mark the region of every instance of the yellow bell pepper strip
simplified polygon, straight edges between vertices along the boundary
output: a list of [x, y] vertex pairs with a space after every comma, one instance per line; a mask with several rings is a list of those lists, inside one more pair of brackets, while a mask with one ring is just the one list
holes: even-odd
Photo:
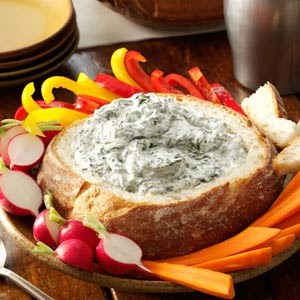
[[29, 82], [25, 87], [22, 92], [21, 98], [22, 104], [26, 112], [28, 113], [32, 111], [37, 109], [41, 109], [41, 108], [32, 97], [35, 91], [34, 84], [33, 82]]
[[94, 97], [109, 101], [111, 101], [118, 98], [121, 98], [121, 96], [106, 89], [102, 87], [98, 84], [89, 78], [86, 74], [82, 73], [80, 73], [77, 78], [77, 82], [80, 86], [84, 86], [84, 88], [88, 89], [93, 92], [93, 94], [89, 93], [83, 93], [83, 92], [76, 95], [82, 94], [90, 96], [94, 96]]
[[126, 48], [120, 48], [116, 50], [115, 50], [111, 57], [111, 66], [114, 76], [121, 81], [122, 81], [128, 84], [139, 88], [142, 89], [142, 87], [134, 80], [131, 77], [128, 73], [124, 62], [125, 56], [128, 51]]
[[59, 123], [63, 127], [68, 125], [79, 119], [86, 118], [87, 114], [71, 109], [65, 108], [50, 107], [52, 108], [48, 108], [37, 110], [31, 111], [23, 122], [22, 126], [26, 130], [32, 134], [41, 136], [45, 136], [43, 132], [40, 128], [39, 123], [44, 122], [55, 121]]
[[99, 98], [111, 101], [112, 99], [119, 98], [119, 96], [110, 92], [94, 83], [88, 76], [84, 74], [80, 81], [75, 81], [65, 77], [61, 76], [54, 76], [47, 79], [42, 83], [41, 91], [44, 101], [48, 104], [55, 99], [53, 92], [53, 88], [64, 88], [71, 91], [77, 96], [82, 94]]

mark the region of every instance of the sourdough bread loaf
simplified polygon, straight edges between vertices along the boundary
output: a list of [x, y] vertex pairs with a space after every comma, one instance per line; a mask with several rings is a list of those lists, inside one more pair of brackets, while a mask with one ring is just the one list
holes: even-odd
[[225, 107], [189, 96], [150, 93], [136, 95], [128, 99], [118, 99], [100, 109], [88, 118], [77, 122], [66, 128], [54, 138], [48, 147], [38, 172], [38, 182], [44, 190], [50, 190], [54, 196], [54, 206], [64, 217], [82, 219], [85, 212], [89, 212], [99, 219], [109, 231], [121, 233], [135, 240], [143, 248], [144, 258], [155, 259], [170, 257], [188, 253], [223, 240], [237, 233], [266, 211], [281, 189], [281, 179], [274, 170], [273, 162], [276, 152], [274, 147], [247, 118]]

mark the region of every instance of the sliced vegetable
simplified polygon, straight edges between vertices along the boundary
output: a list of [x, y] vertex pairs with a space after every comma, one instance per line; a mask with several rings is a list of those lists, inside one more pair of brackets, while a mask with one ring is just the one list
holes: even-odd
[[238, 112], [243, 115], [246, 115], [241, 107], [233, 97], [231, 94], [225, 87], [218, 83], [211, 83], [210, 85], [213, 91], [215, 92], [222, 103], [224, 105]]
[[198, 268], [187, 266], [175, 264], [155, 262], [153, 261], [142, 261], [146, 268], [147, 268], [158, 277], [165, 280], [189, 287], [195, 290], [226, 299], [233, 299], [235, 294], [234, 289], [232, 278], [230, 275], [206, 269]]
[[139, 52], [134, 50], [132, 50], [125, 53], [124, 61], [125, 67], [127, 71], [131, 78], [136, 82], [144, 89], [149, 92], [154, 91], [154, 89], [150, 76], [141, 68], [140, 63], [141, 62], [145, 62], [147, 61], [145, 57]]
[[89, 271], [93, 271], [93, 254], [89, 246], [80, 240], [76, 239], [71, 239], [65, 241], [58, 246], [54, 251], [49, 247], [45, 244], [41, 242], [37, 242], [37, 244], [32, 252], [40, 255], [51, 254], [55, 254], [57, 258], [66, 263], [73, 266]]
[[179, 264], [190, 265], [194, 265], [235, 254], [247, 251], [261, 245], [266, 242], [272, 239], [280, 233], [279, 229], [272, 228], [258, 227], [247, 227], [247, 228], [233, 237], [211, 246], [201, 250], [185, 255], [177, 257], [161, 260], [162, 262], [166, 262]]
[[44, 143], [40, 138], [27, 132], [17, 135], [11, 139], [7, 147], [7, 152], [9, 164], [11, 169], [26, 171], [37, 165], [41, 159], [44, 153], [45, 149]]
[[95, 82], [92, 80], [85, 74], [81, 72], [78, 76], [77, 81], [77, 83], [94, 92], [92, 93], [88, 93], [80, 92], [82, 93], [77, 93], [77, 95], [82, 94], [91, 96], [105, 100], [110, 101], [114, 100], [115, 99], [120, 98], [120, 95], [119, 95], [108, 90], [100, 86]]
[[297, 172], [295, 176], [291, 179], [287, 185], [283, 190], [278, 197], [273, 203], [271, 207], [272, 208], [279, 204], [283, 201], [285, 201], [284, 199], [291, 194], [298, 190], [300, 185], [300, 171], [298, 172]]
[[280, 229], [284, 229], [291, 226], [295, 225], [300, 224], [300, 211], [298, 211], [289, 217], [283, 220], [279, 223], [275, 224], [276, 225], [272, 226]]
[[95, 110], [101, 107], [101, 105], [96, 102], [92, 101], [88, 98], [84, 96], [79, 95], [76, 100], [74, 107], [75, 110], [78, 111], [88, 114], [92, 114]]
[[117, 98], [118, 96], [100, 87], [91, 80], [90, 80], [88, 76], [82, 73], [79, 76], [79, 81], [75, 81], [65, 77], [61, 76], [54, 76], [47, 79], [42, 83], [41, 91], [44, 101], [48, 104], [54, 100], [55, 98], [53, 91], [54, 88], [64, 88], [71, 91], [76, 95], [82, 94], [110, 100]]
[[222, 103], [217, 95], [212, 89], [209, 83], [206, 78], [198, 67], [192, 67], [188, 72], [193, 82], [196, 86], [201, 92], [204, 96], [206, 100], [210, 101], [215, 103], [222, 104]]
[[100, 73], [99, 73], [94, 80], [97, 83], [102, 87], [106, 88], [108, 90], [121, 96], [126, 98], [138, 93], [145, 92], [143, 89], [133, 86], [121, 81], [118, 79], [112, 76], [106, 74]]
[[111, 233], [107, 232], [103, 225], [92, 216], [90, 215], [85, 215], [83, 224], [98, 233], [101, 238], [99, 243], [96, 249], [96, 253], [97, 259], [100, 264], [106, 272], [116, 275], [123, 275], [128, 273], [137, 267], [145, 269], [141, 261], [142, 251], [140, 247], [132, 240], [122, 235], [115, 233]]
[[178, 74], [172, 73], [165, 76], [165, 78], [166, 82], [171, 86], [176, 87], [174, 88], [179, 87], [184, 90], [189, 94], [197, 97], [203, 99], [205, 99], [203, 95], [195, 85], [189, 80], [183, 76]]
[[204, 268], [221, 272], [234, 272], [242, 270], [260, 266], [265, 265], [270, 263], [272, 259], [272, 247], [266, 247], [258, 249], [247, 251], [233, 255], [222, 258], [209, 261], [194, 265], [196, 267]]
[[126, 48], [120, 48], [116, 50], [115, 50], [111, 58], [111, 66], [114, 76], [121, 81], [138, 88], [142, 88], [129, 74], [127, 68], [126, 66], [125, 68], [125, 56], [128, 51]]
[[43, 132], [40, 128], [38, 124], [42, 122], [54, 121], [58, 122], [62, 126], [66, 126], [72, 123], [77, 120], [84, 118], [88, 115], [86, 114], [72, 109], [62, 108], [49, 108], [45, 109], [35, 110], [30, 112], [24, 121], [22, 125], [28, 132], [35, 135], [44, 136]]
[[183, 94], [183, 92], [179, 90], [168, 84], [164, 77], [163, 78], [163, 73], [161, 70], [155, 69], [151, 74], [151, 82], [154, 88], [154, 91], [161, 93], [166, 93]]
[[28, 83], [23, 90], [21, 98], [22, 100], [22, 104], [26, 112], [30, 112], [37, 109], [40, 109], [40, 106], [33, 100], [32, 95], [33, 95], [35, 91], [34, 84], [33, 82], [29, 83]]
[[43, 200], [42, 192], [40, 188], [36, 182], [32, 177], [25, 173], [20, 171], [9, 170], [1, 159], [0, 164], [1, 173], [0, 180], [0, 203], [2, 208], [11, 213], [15, 215], [30, 215], [37, 216], [39, 213], [39, 209], [42, 204]]
[[286, 197], [282, 198], [280, 202], [273, 206], [263, 215], [252, 223], [252, 226], [258, 226], [273, 227], [277, 224], [286, 219], [290, 217], [294, 214], [300, 210], [300, 189], [296, 188], [294, 192], [288, 193]]
[[17, 135], [21, 133], [26, 133], [27, 131], [21, 126], [23, 125], [16, 125], [6, 130], [5, 130], [0, 139], [0, 155], [4, 161], [7, 166], [9, 166], [9, 158], [7, 152], [7, 147], [11, 139]]
[[[74, 108], [74, 104], [67, 102], [55, 100], [48, 104], [46, 104], [44, 100], [35, 100], [36, 104], [38, 104], [40, 108], [60, 107], [62, 107], [72, 109]], [[27, 117], [28, 113], [25, 109], [23, 105], [21, 105], [16, 111], [14, 115], [14, 119], [19, 120], [23, 120]]]
[[272, 251], [273, 256], [275, 256], [288, 249], [289, 249], [294, 242], [296, 238], [296, 235], [294, 234], [288, 234], [288, 235], [272, 240], [270, 244]]

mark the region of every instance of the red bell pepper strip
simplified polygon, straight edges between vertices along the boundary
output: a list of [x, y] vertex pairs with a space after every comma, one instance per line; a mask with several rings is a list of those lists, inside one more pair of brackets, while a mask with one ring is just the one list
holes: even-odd
[[98, 74], [94, 80], [97, 83], [102, 87], [125, 98], [132, 96], [134, 94], [138, 93], [145, 92], [145, 90], [138, 88], [121, 81], [118, 79], [110, 75], [101, 73], [99, 74]]
[[184, 94], [183, 92], [179, 90], [168, 84], [164, 77], [163, 78], [163, 73], [161, 70], [157, 69], [155, 69], [151, 74], [151, 82], [154, 88], [154, 90], [153, 91], [161, 93], [169, 93], [180, 94]]
[[125, 68], [132, 79], [139, 84], [142, 88], [146, 90], [146, 91], [153, 92], [154, 90], [150, 76], [142, 69], [139, 63], [140, 62], [145, 62], [147, 61], [145, 57], [139, 52], [134, 50], [129, 50], [131, 51], [126, 52], [124, 59]]
[[[62, 101], [55, 100], [48, 104], [45, 103], [44, 100], [37, 100], [36, 102], [40, 107], [41, 108], [60, 107], [68, 108], [72, 109], [74, 108], [74, 104]], [[27, 117], [28, 113], [25, 109], [23, 105], [21, 105], [16, 111], [14, 115], [14, 119], [19, 120], [23, 120]]]
[[205, 99], [203, 95], [197, 87], [189, 80], [183, 76], [178, 74], [172, 73], [165, 76], [165, 78], [166, 82], [170, 85], [174, 87], [180, 87], [185, 90], [188, 94], [195, 96], [202, 99]]
[[223, 105], [224, 105], [242, 114], [242, 115], [246, 115], [241, 107], [233, 97], [231, 94], [225, 87], [218, 83], [212, 83], [211, 86], [212, 90], [217, 94]]
[[86, 95], [78, 95], [74, 105], [74, 109], [88, 114], [92, 114], [96, 108], [97, 109], [100, 108], [100, 107], [109, 103], [111, 102], [107, 101], [101, 99]]
[[192, 67], [188, 72], [193, 82], [202, 93], [204, 96], [206, 100], [210, 101], [215, 103], [222, 104], [222, 103], [215, 92], [212, 89], [209, 83], [201, 71], [198, 67]]

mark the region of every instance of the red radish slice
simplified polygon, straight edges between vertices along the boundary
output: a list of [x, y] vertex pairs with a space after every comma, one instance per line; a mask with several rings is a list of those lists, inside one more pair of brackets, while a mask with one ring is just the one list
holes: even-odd
[[17, 125], [9, 129], [1, 136], [0, 143], [0, 154], [4, 161], [7, 166], [9, 166], [9, 160], [7, 152], [7, 147], [12, 138], [13, 138], [17, 135], [21, 134], [22, 133], [26, 133], [26, 131], [21, 125]]
[[33, 235], [36, 241], [40, 241], [53, 248], [56, 248], [58, 244], [58, 237], [60, 225], [54, 222], [53, 222], [49, 219], [50, 209], [47, 208], [40, 213], [35, 220], [34, 224], [33, 225]]
[[5, 169], [0, 177], [0, 203], [3, 208], [9, 212], [16, 215], [32, 215], [37, 216], [39, 213], [39, 209], [43, 201], [42, 191], [36, 182], [32, 177], [25, 173], [20, 171], [13, 171]]
[[16, 169], [25, 171], [33, 167], [39, 162], [43, 155], [45, 150], [44, 144], [40, 138], [36, 136], [29, 133], [22, 133], [17, 135], [11, 139], [9, 143], [7, 148], [7, 152], [9, 159], [10, 167]]
[[123, 275], [128, 273], [138, 267], [146, 271], [149, 271], [143, 265], [141, 261], [142, 255], [142, 251], [140, 247], [132, 240], [124, 236], [117, 233], [108, 233], [101, 223], [91, 215], [85, 214], [83, 224], [88, 227], [96, 231], [101, 237], [101, 239], [96, 249], [96, 253], [97, 259], [99, 263], [107, 273], [118, 275]]
[[99, 263], [103, 268], [107, 272], [114, 275], [123, 275], [128, 273], [138, 267], [145, 269], [141, 262], [142, 255], [142, 251], [140, 247], [132, 240], [126, 237], [119, 234], [114, 233], [110, 233], [109, 235], [103, 236], [99, 244], [96, 249], [96, 253], [97, 259]]

